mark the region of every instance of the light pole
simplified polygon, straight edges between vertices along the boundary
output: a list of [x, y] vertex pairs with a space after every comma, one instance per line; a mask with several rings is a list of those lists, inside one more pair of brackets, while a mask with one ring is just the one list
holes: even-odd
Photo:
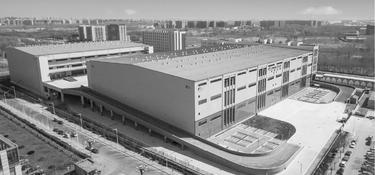
[[118, 135], [118, 129], [116, 128], [114, 129], [112, 130], [114, 130], [116, 134], [116, 138], [117, 144], [119, 144]]
[[4, 98], [4, 103], [7, 103], [6, 98], [6, 93], [8, 92], [4, 92], [3, 94]]
[[139, 167], [138, 165], [138, 168], [140, 172], [141, 175], [143, 175], [143, 173], [144, 173], [146, 168], [145, 167], [144, 165], [140, 165]]
[[14, 94], [14, 98], [16, 98], [16, 90], [15, 86], [11, 86], [13, 90]]
[[80, 113], [78, 114], [80, 118], [80, 121], [81, 131], [83, 127], [82, 114]]
[[51, 102], [50, 105], [52, 108], [52, 113], [55, 114], [56, 114], [54, 102], [52, 100], [52, 104]]

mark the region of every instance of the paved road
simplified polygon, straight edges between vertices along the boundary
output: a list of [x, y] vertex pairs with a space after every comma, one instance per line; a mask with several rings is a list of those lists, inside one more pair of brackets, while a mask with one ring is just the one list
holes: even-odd
[[[355, 148], [349, 148], [349, 145], [347, 144], [345, 148], [340, 150], [343, 152], [340, 157], [338, 153], [334, 162], [335, 167], [332, 173], [333, 175], [339, 168], [339, 164], [345, 152], [349, 150], [353, 152], [352, 153], [344, 169], [344, 175], [355, 175], [360, 174], [359, 171], [362, 163], [365, 161], [364, 156], [366, 152], [370, 147], [365, 145], [365, 141], [366, 137], [371, 136], [375, 136], [375, 120], [370, 120], [366, 118], [352, 116], [348, 121], [344, 129], [344, 130], [348, 132], [352, 134], [351, 135], [348, 140], [348, 143], [352, 140], [356, 140], [357, 142]], [[330, 171], [327, 173], [330, 174]]]
[[[97, 163], [103, 174], [119, 175], [123, 174], [130, 175], [136, 175], [140, 174], [138, 168], [141, 165], [146, 165], [146, 173], [151, 175], [162, 174], [180, 174], [180, 173], [151, 161], [138, 154], [128, 150], [116, 144], [86, 130], [82, 129], [78, 126], [48, 112], [41, 106], [37, 104], [33, 104], [17, 99], [21, 102], [36, 111], [34, 115], [23, 115], [19, 112], [22, 117], [35, 124], [40, 128], [64, 141], [84, 153], [91, 155], [93, 160]], [[73, 131], [77, 133], [79, 137], [69, 138], [64, 138], [51, 130], [57, 128], [67, 132], [71, 132]], [[94, 147], [99, 149], [99, 154], [94, 154], [84, 149], [88, 140], [95, 140]], [[53, 118], [64, 121], [62, 125], [53, 122]], [[38, 113], [42, 113], [44, 115], [39, 115]], [[8, 103], [12, 101], [9, 99]]]

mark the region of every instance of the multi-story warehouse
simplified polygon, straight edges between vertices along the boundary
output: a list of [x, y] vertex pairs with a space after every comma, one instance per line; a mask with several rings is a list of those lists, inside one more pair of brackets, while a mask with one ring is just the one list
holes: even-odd
[[153, 48], [150, 46], [142, 44], [123, 41], [108, 41], [104, 42], [88, 42], [53, 45], [30, 46], [22, 47], [8, 48], [6, 51], [9, 67], [11, 82], [30, 91], [43, 97], [51, 97], [52, 94], [56, 94], [63, 99], [62, 89], [75, 88], [82, 86], [87, 86], [86, 65], [86, 61], [93, 60], [110, 56], [114, 57], [124, 55], [144, 53], [153, 53]]
[[[316, 72], [316, 68], [318, 56], [318, 47], [312, 47], [308, 50], [302, 50], [294, 48], [287, 48], [265, 45], [254, 46], [225, 50], [225, 48], [234, 46], [222, 46], [215, 48], [216, 52], [210, 52], [210, 48], [202, 48], [198, 50], [177, 52], [168, 56], [157, 54], [142, 56], [135, 56], [130, 59], [114, 58], [90, 61], [88, 68], [88, 86], [95, 91], [106, 95], [111, 98], [145, 112], [157, 118], [197, 136], [206, 138], [241, 121], [246, 119], [261, 110], [295, 93], [310, 83], [311, 75]], [[116, 81], [112, 80], [116, 76]]]
[[22, 175], [21, 164], [20, 166], [19, 161], [18, 146], [14, 143], [8, 139], [1, 135], [0, 136], [0, 174], [3, 175]]
[[128, 41], [129, 37], [127, 36], [127, 32], [126, 25], [122, 24], [109, 24], [111, 25], [107, 25], [107, 39], [111, 41], [115, 40], [119, 40]]
[[185, 50], [186, 46], [186, 33], [185, 31], [173, 30], [168, 29], [166, 30], [155, 30], [143, 31], [143, 43], [149, 45], [153, 46], [155, 52], [172, 51], [181, 50]]

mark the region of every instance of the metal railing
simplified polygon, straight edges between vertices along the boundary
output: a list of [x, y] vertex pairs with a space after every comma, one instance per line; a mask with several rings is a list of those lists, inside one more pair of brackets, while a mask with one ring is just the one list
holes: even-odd
[[[123, 134], [120, 131], [116, 134], [113, 129], [103, 125], [83, 115], [79, 117], [60, 109], [55, 108], [51, 103], [46, 102], [39, 98], [34, 97], [25, 93], [15, 90], [15, 88], [11, 88], [0, 84], [0, 90], [2, 90], [5, 95], [2, 100], [6, 100], [6, 98], [13, 98], [16, 96], [30, 102], [35, 103], [41, 104], [51, 112], [71, 122], [83, 127], [85, 129], [101, 135], [108, 140], [116, 142], [118, 138], [118, 143], [125, 148], [140, 154], [145, 157], [159, 162], [159, 164], [169, 167], [185, 174], [200, 174], [198, 175], [213, 174], [192, 165], [188, 161], [183, 161], [156, 149], [151, 146], [136, 140]], [[41, 111], [24, 111], [29, 110], [28, 107], [23, 106], [19, 104], [17, 105], [13, 105], [13, 107], [31, 116], [35, 116], [42, 117], [38, 115], [47, 115]], [[11, 89], [13, 93], [9, 93]]]

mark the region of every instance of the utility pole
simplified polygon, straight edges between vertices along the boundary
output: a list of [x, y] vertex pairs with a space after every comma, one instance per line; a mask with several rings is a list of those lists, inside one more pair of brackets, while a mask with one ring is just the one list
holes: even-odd
[[80, 121], [81, 131], [83, 127], [82, 114], [80, 113], [78, 114], [80, 118]]
[[52, 100], [52, 104], [51, 102], [50, 104], [52, 108], [52, 113], [55, 114], [56, 114], [54, 102]]
[[16, 90], [15, 86], [11, 86], [13, 90], [14, 96], [15, 99], [16, 97]]
[[116, 128], [114, 129], [112, 130], [114, 130], [116, 134], [116, 138], [117, 144], [119, 144], [118, 135], [118, 129]]

